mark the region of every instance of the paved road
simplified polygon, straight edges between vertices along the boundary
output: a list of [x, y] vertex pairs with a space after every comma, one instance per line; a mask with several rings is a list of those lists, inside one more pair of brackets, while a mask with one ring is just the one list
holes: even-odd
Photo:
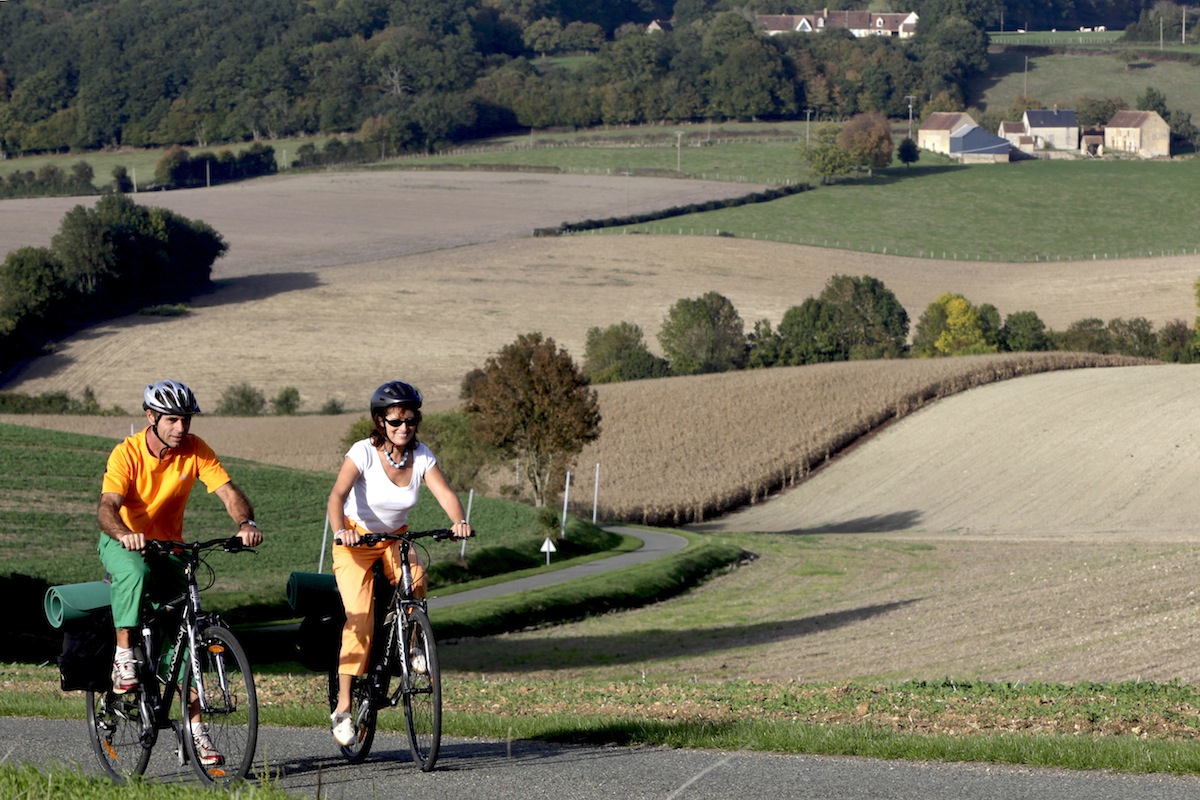
[[651, 561], [682, 549], [686, 546], [688, 540], [675, 534], [616, 526], [610, 526], [606, 530], [640, 539], [644, 542], [644, 546], [635, 551], [592, 561], [582, 565], [548, 572], [483, 588], [441, 597], [434, 597], [429, 600], [430, 609], [436, 609], [482, 599], [487, 599], [551, 585], [582, 577], [586, 577]]
[[[396, 734], [380, 733], [369, 762], [355, 767], [336, 757], [333, 742], [325, 730], [270, 727], [261, 730], [256, 774], [270, 773], [274, 783], [297, 797], [354, 800], [359, 798], [418, 796], [427, 800], [477, 798], [492, 800], [565, 800], [601, 798], [689, 800], [701, 798], [809, 798], [825, 800], [1191, 800], [1200, 795], [1200, 778], [1119, 775], [969, 764], [955, 765], [642, 747], [634, 748], [562, 746], [533, 742], [504, 742], [456, 739], [445, 741], [436, 771], [422, 774], [410, 762], [406, 741]], [[78, 766], [86, 774], [101, 774], [86, 738], [83, 722], [0, 717], [0, 755], [9, 761]], [[175, 765], [170, 740], [160, 740], [147, 774], [158, 781], [196, 783], [198, 779]]]

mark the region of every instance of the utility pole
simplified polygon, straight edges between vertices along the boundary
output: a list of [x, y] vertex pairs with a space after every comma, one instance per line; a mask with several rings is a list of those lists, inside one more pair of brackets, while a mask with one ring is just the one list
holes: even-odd
[[805, 108], [806, 120], [806, 149], [809, 145], [809, 134], [810, 118], [813, 110], [810, 108]]
[[675, 134], [677, 141], [677, 173], [681, 173], [681, 138], [684, 132], [680, 131], [676, 131]]
[[908, 137], [911, 141], [912, 137], [913, 107], [914, 100], [917, 99], [912, 95], [907, 95], [906, 99], [908, 102], [909, 121], [908, 119]]
[[1024, 73], [1023, 96], [1024, 98], [1028, 98], [1027, 78], [1028, 72], [1028, 63], [1029, 57], [1025, 55], [1024, 64]]

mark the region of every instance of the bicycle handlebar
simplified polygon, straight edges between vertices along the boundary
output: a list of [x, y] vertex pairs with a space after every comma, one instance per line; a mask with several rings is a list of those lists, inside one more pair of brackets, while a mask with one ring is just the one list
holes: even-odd
[[[438, 541], [442, 541], [453, 538], [453, 530], [444, 528], [421, 531], [407, 531], [403, 533], [365, 533], [360, 536], [359, 544], [374, 544], [382, 541], [393, 540], [402, 540], [410, 543], [420, 538], [432, 538]], [[335, 537], [334, 542], [341, 545], [341, 538]]]
[[230, 553], [243, 552], [257, 552], [254, 548], [244, 545], [239, 536], [235, 535], [231, 537], [225, 537], [196, 542], [188, 542], [157, 540], [147, 540], [145, 549], [148, 554], [163, 555], [186, 552], [190, 551], [196, 553], [218, 548]]

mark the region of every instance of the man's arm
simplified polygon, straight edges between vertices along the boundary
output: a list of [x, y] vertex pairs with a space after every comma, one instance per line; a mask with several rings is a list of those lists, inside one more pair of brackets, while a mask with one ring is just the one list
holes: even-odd
[[238, 535], [246, 546], [256, 546], [262, 542], [263, 536], [254, 520], [253, 508], [243, 492], [231, 481], [216, 489], [215, 493], [224, 504], [229, 515], [239, 526]]
[[101, 494], [98, 511], [98, 524], [103, 533], [118, 541], [125, 549], [139, 551], [145, 548], [145, 537], [143, 533], [131, 531], [120, 516], [120, 510], [123, 504], [124, 496], [114, 492], [105, 492]]

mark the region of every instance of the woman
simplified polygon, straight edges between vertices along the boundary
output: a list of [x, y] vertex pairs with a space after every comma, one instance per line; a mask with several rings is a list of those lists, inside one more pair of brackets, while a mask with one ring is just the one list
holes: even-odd
[[[331, 716], [332, 734], [339, 745], [349, 746], [357, 735], [350, 714], [352, 677], [366, 674], [374, 625], [373, 565], [382, 559], [385, 574], [394, 585], [400, 578], [398, 542], [389, 541], [367, 546], [356, 546], [363, 534], [405, 530], [408, 510], [416, 504], [421, 483], [425, 483], [453, 523], [454, 537], [467, 538], [473, 534], [460, 503], [428, 448], [416, 440], [421, 416], [422, 395], [410, 384], [394, 380], [379, 387], [371, 396], [370, 415], [374, 426], [368, 438], [351, 445], [328, 500], [328, 517], [337, 528], [333, 553], [333, 570], [346, 614], [339, 659], [339, 690], [336, 708]], [[415, 595], [422, 597], [425, 591], [424, 571], [413, 553], [412, 560]]]

